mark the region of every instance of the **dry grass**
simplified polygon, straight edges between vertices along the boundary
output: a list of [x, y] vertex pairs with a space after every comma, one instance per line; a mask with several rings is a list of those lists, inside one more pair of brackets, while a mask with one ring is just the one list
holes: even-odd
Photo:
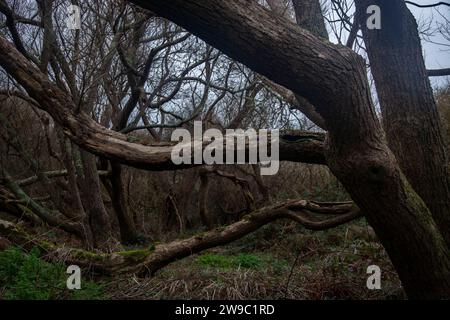
[[[401, 299], [405, 297], [396, 274], [383, 249], [377, 242], [369, 242], [359, 239], [348, 239], [345, 228], [316, 233], [305, 232], [289, 224], [279, 224], [273, 226], [269, 226], [258, 232], [229, 246], [208, 251], [205, 259], [205, 253], [182, 260], [170, 265], [151, 278], [141, 279], [126, 277], [110, 281], [107, 286], [112, 294], [113, 299], [287, 299]], [[366, 267], [372, 264], [378, 264], [382, 270], [382, 289], [373, 291], [366, 288]], [[226, 261], [236, 261], [236, 257], [249, 257], [258, 262], [249, 267], [243, 267], [235, 263], [226, 263]], [[293, 266], [294, 261], [298, 257], [297, 263]]]

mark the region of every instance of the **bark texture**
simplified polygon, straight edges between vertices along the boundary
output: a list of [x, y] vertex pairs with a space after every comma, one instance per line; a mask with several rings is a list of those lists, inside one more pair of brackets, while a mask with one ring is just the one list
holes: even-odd
[[384, 127], [390, 148], [395, 155], [406, 177], [414, 189], [421, 197], [430, 210], [446, 242], [450, 247], [450, 178], [448, 168], [448, 161], [437, 108], [425, 65], [416, 21], [404, 2], [399, 0], [361, 0], [357, 2], [359, 12], [366, 12], [367, 6], [375, 4], [380, 6], [382, 14], [382, 28], [378, 30], [369, 30], [363, 26], [363, 34], [381, 106]]
[[387, 146], [382, 128], [377, 119], [370, 96], [364, 60], [349, 49], [325, 42], [288, 22], [284, 23], [278, 19], [273, 19], [269, 12], [254, 2], [239, 0], [230, 2], [193, 0], [189, 1], [174, 0], [165, 2], [136, 0], [134, 2], [179, 24], [217, 48], [261, 74], [310, 100], [327, 123], [328, 137], [326, 156], [329, 167], [340, 180], [364, 213], [388, 252], [398, 272], [406, 291], [411, 298], [441, 298], [450, 296], [450, 259], [448, 249], [427, 207], [414, 191], [398, 166], [394, 156]]
[[[60, 248], [49, 242], [40, 241], [39, 238], [29, 234], [18, 226], [0, 219], [0, 235], [27, 248], [31, 246], [37, 246], [47, 253], [47, 257], [70, 264], [75, 264], [88, 267], [103, 273], [111, 274], [116, 273], [136, 273], [141, 276], [151, 275], [168, 264], [177, 260], [210, 248], [229, 243], [246, 235], [273, 221], [280, 219], [290, 219], [312, 230], [325, 230], [349, 222], [362, 216], [358, 208], [353, 203], [346, 203], [324, 204], [302, 200], [292, 200], [287, 202], [262, 208], [244, 217], [240, 221], [223, 228], [219, 228], [185, 239], [159, 245], [153, 245], [148, 248], [118, 252], [108, 254], [68, 248]], [[318, 219], [311, 216], [309, 212], [331, 217], [323, 219]]]
[[303, 28], [310, 31], [317, 36], [328, 40], [328, 34], [323, 17], [321, 5], [319, 0], [292, 0], [293, 6], [295, 13], [297, 24]]
[[111, 176], [111, 199], [113, 207], [118, 219], [121, 239], [122, 242], [126, 244], [135, 244], [140, 242], [140, 237], [137, 231], [134, 221], [133, 217], [130, 213], [127, 206], [127, 202], [125, 196], [125, 191], [123, 186], [122, 175], [122, 168], [120, 164], [114, 161], [111, 161], [111, 167], [112, 171]]
[[87, 151], [81, 151], [81, 156], [83, 167], [83, 176], [81, 179], [81, 186], [80, 191], [82, 195], [82, 201], [87, 216], [88, 224], [91, 230], [95, 247], [100, 248], [107, 248], [113, 245], [114, 238], [112, 232], [110, 220], [102, 199], [100, 185], [100, 180], [97, 171], [95, 156]]
[[[449, 251], [426, 205], [411, 187], [398, 165], [397, 161], [388, 146], [373, 106], [365, 69], [365, 61], [350, 49], [321, 40], [310, 33], [289, 22], [274, 18], [272, 14], [254, 1], [190, 0], [134, 0], [133, 2], [175, 22], [248, 67], [310, 101], [327, 124], [328, 134], [324, 152], [327, 164], [343, 184], [376, 232], [395, 265], [406, 291], [411, 298], [450, 298], [450, 260]], [[22, 56], [4, 38], [0, 38], [0, 65], [24, 87], [33, 98], [63, 126], [68, 137], [89, 150], [133, 165], [151, 168], [160, 168], [167, 164], [167, 147], [152, 147], [130, 144], [124, 136], [102, 128], [82, 113], [75, 114], [70, 107], [65, 107], [70, 99]], [[220, 231], [163, 246], [148, 258], [139, 270], [151, 270], [161, 265], [163, 261], [169, 261], [215, 245], [224, 244], [223, 239], [234, 240], [242, 231], [251, 232], [254, 226], [267, 222], [267, 214], [260, 214], [227, 227], [224, 235]], [[279, 217], [291, 216], [290, 210], [280, 212]]]

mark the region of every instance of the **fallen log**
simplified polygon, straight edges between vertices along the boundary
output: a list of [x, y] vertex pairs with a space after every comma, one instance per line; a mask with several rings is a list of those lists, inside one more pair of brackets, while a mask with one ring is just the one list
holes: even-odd
[[[109, 253], [96, 252], [61, 246], [27, 233], [22, 227], [10, 222], [0, 220], [0, 236], [24, 248], [38, 246], [45, 255], [50, 260], [79, 265], [105, 274], [128, 273], [143, 276], [151, 275], [172, 262], [197, 253], [207, 249], [226, 244], [241, 238], [257, 230], [267, 224], [280, 219], [289, 219], [298, 223], [310, 230], [324, 230], [332, 228], [362, 217], [360, 210], [352, 203], [327, 203], [323, 204], [304, 200], [291, 200], [282, 203], [261, 208], [245, 216], [237, 222], [227, 226], [214, 229], [183, 240], [177, 240], [164, 244], [153, 245], [147, 248]], [[321, 220], [315, 216], [322, 214], [333, 216]]]

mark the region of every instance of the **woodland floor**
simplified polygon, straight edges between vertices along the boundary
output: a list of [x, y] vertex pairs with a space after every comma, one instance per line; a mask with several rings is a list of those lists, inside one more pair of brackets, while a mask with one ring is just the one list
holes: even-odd
[[[396, 274], [384, 250], [377, 241], [364, 241], [364, 235], [355, 237], [347, 226], [323, 232], [310, 232], [290, 223], [280, 223], [267, 226], [257, 232], [226, 247], [216, 248], [171, 264], [156, 274], [153, 278], [139, 279], [132, 277], [109, 279], [103, 279], [105, 299], [401, 299], [405, 297]], [[382, 273], [382, 290], [368, 290], [366, 286], [366, 267], [372, 264], [380, 266]], [[364, 220], [356, 223], [360, 227], [366, 227]]]
[[[153, 277], [144, 279], [131, 276], [121, 276], [109, 277], [83, 273], [82, 289], [77, 292], [70, 292], [64, 287], [67, 276], [64, 264], [56, 265], [45, 262], [38, 253], [32, 253], [24, 258], [21, 250], [0, 251], [0, 299], [402, 299], [406, 298], [396, 274], [382, 246], [368, 234], [366, 220], [361, 220], [331, 230], [315, 232], [306, 230], [295, 223], [282, 221], [268, 225], [242, 239], [225, 246], [214, 248], [170, 264], [158, 272]], [[366, 286], [367, 277], [366, 268], [374, 264], [381, 268], [381, 290], [369, 290]], [[185, 234], [165, 235], [164, 242], [179, 238], [186, 238], [203, 230], [196, 230]], [[44, 237], [51, 241], [57, 241], [62, 234], [46, 232]]]

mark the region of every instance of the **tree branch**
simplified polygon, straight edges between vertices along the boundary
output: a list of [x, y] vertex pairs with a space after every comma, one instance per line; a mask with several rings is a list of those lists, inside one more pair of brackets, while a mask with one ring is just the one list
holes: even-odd
[[445, 68], [443, 69], [435, 69], [427, 70], [428, 76], [431, 77], [445, 76], [449, 76], [450, 74], [450, 68]]
[[[56, 171], [51, 171], [43, 172], [42, 174], [46, 176], [48, 178], [54, 178], [66, 176], [68, 175], [68, 171], [66, 170], [54, 170]], [[21, 187], [30, 185], [38, 181], [39, 179], [37, 175], [35, 175], [15, 182]], [[110, 171], [98, 170], [99, 177], [100, 176], [106, 176], [110, 174]]]
[[422, 8], [427, 8], [436, 7], [442, 5], [446, 6], [450, 6], [450, 3], [442, 2], [440, 2], [432, 4], [427, 4], [423, 5], [415, 3], [416, 2], [409, 1], [405, 1], [405, 3], [410, 4], [417, 7]]
[[[127, 164], [131, 166], [148, 170], [175, 170], [194, 166], [192, 165], [174, 165], [171, 159], [171, 153], [174, 143], [154, 143], [145, 145], [129, 142], [130, 138], [123, 134], [109, 130], [98, 124], [88, 115], [82, 111], [78, 112], [74, 103], [65, 91], [61, 90], [17, 51], [4, 37], [0, 37], [0, 65], [22, 85], [31, 97], [37, 101], [41, 109], [48, 112], [58, 124], [64, 128], [64, 133], [74, 142], [83, 148], [95, 154]], [[323, 154], [323, 147], [324, 135], [301, 133], [296, 141], [288, 141], [280, 137], [280, 161], [294, 161], [310, 163], [325, 164], [325, 158]]]
[[4, 185], [16, 198], [26, 204], [20, 208], [30, 209], [33, 213], [51, 226], [60, 228], [69, 233], [74, 234], [84, 239], [84, 234], [83, 229], [80, 223], [76, 222], [68, 222], [64, 220], [58, 215], [54, 212], [50, 212], [39, 204], [25, 193], [11, 178], [7, 172], [3, 169], [3, 178], [1, 178], [0, 183]]
[[239, 221], [223, 228], [219, 228], [182, 240], [177, 240], [165, 244], [161, 244], [144, 249], [110, 253], [95, 253], [79, 249], [73, 249], [52, 244], [47, 241], [40, 241], [35, 237], [28, 234], [18, 226], [12, 223], [0, 220], [0, 235], [15, 243], [22, 245], [39, 247], [53, 259], [71, 264], [75, 263], [81, 266], [87, 266], [104, 273], [136, 273], [140, 276], [152, 275], [168, 264], [177, 260], [214, 247], [226, 244], [241, 238], [257, 230], [267, 224], [280, 219], [290, 219], [311, 230], [326, 230], [349, 222], [362, 217], [360, 210], [353, 204], [337, 204], [336, 217], [321, 220], [312, 216], [310, 212], [320, 213], [320, 208], [314, 209], [307, 200], [292, 200], [283, 203], [265, 207], [245, 216]]

